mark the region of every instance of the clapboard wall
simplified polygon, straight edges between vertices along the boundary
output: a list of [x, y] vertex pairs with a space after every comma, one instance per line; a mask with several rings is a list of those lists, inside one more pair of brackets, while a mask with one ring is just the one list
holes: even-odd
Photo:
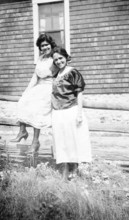
[[[129, 93], [129, 0], [70, 0], [70, 42], [72, 61], [72, 65], [78, 68], [84, 76], [86, 83], [85, 93], [92, 94], [125, 93]], [[32, 0], [0, 0], [0, 94], [7, 95], [21, 95], [28, 83], [34, 71], [34, 58], [33, 35], [33, 23], [32, 4]]]
[[33, 35], [32, 4], [31, 0], [1, 0], [0, 3], [0, 94], [7, 95], [21, 95], [21, 94], [27, 85], [33, 73], [34, 69], [34, 56]]
[[79, 69], [82, 73], [86, 81], [87, 86], [86, 87], [85, 93], [91, 93], [89, 94], [100, 93], [129, 93], [129, 0], [70, 0], [70, 9], [71, 47], [71, 54], [73, 58], [72, 64]]

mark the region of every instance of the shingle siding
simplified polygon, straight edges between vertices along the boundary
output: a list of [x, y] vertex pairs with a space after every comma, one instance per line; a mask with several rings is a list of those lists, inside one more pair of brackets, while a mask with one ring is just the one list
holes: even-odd
[[[86, 86], [85, 93], [95, 94], [112, 93], [129, 93], [129, 0], [70, 0], [70, 43], [72, 60], [71, 64], [80, 70], [83, 75], [86, 82]], [[34, 55], [33, 32], [33, 23], [32, 0], [1, 0], [0, 3], [0, 94], [11, 95], [21, 95], [28, 83], [34, 71]]]
[[13, 1], [5, 0], [0, 2], [0, 59], [0, 94], [9, 95], [21, 95], [21, 94], [27, 85], [33, 73], [34, 69], [34, 58], [33, 35], [33, 31], [32, 8], [32, 4], [31, 0]]
[[79, 69], [82, 73], [85, 79], [87, 85], [86, 88], [85, 93], [128, 93], [129, 91], [129, 1], [127, 0], [70, 0], [70, 26], [71, 40], [70, 38], [71, 46], [72, 64]]

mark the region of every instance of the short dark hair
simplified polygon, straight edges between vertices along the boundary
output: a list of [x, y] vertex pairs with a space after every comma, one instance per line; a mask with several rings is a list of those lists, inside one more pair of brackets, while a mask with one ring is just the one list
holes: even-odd
[[36, 42], [36, 46], [40, 49], [38, 50], [41, 50], [41, 43], [45, 41], [49, 43], [51, 45], [52, 49], [57, 46], [53, 38], [47, 34], [45, 33], [42, 34], [41, 33]]
[[65, 49], [66, 48], [59, 47], [55, 47], [53, 50], [52, 55], [52, 57], [54, 53], [58, 53], [65, 57], [67, 61], [70, 61], [71, 60], [71, 56], [69, 55]]

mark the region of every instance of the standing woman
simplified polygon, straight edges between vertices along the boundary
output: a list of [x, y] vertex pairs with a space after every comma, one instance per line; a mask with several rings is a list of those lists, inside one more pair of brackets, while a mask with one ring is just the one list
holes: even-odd
[[29, 152], [37, 152], [40, 146], [39, 139], [40, 129], [44, 129], [45, 130], [49, 127], [51, 126], [51, 104], [52, 82], [52, 73], [54, 70], [53, 60], [51, 56], [52, 55], [52, 51], [53, 49], [56, 45], [54, 41], [51, 36], [45, 34], [41, 34], [37, 40], [36, 45], [37, 45], [39, 49], [41, 54], [38, 60], [35, 70], [34, 74], [28, 86], [18, 103], [18, 119], [20, 127], [19, 133], [18, 134], [16, 138], [11, 140], [13, 142], [20, 142], [22, 138], [27, 139], [28, 135], [28, 133], [26, 129], [26, 125], [29, 125], [33, 127], [34, 131], [34, 133], [32, 142]]
[[52, 122], [54, 142], [55, 148], [56, 162], [57, 164], [64, 163], [63, 177], [65, 180], [69, 178], [70, 171], [72, 165], [72, 171], [76, 172], [79, 163], [84, 162], [91, 162], [91, 147], [89, 137], [89, 132], [87, 122], [83, 112], [82, 105], [82, 92], [84, 89], [85, 84], [82, 76], [78, 70], [72, 67], [67, 65], [67, 62], [71, 59], [64, 48], [57, 47], [53, 51], [53, 59], [54, 63], [59, 69], [58, 73], [54, 77], [53, 83], [52, 102], [52, 108], [53, 106], [52, 115]]

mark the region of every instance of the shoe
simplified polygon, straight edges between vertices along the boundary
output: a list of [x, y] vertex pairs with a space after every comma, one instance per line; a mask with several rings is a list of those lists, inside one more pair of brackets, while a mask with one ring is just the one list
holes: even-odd
[[77, 173], [70, 173], [68, 177], [69, 182], [71, 180], [73, 180], [77, 178]]
[[29, 153], [37, 153], [40, 147], [40, 145], [39, 141], [33, 143], [32, 144], [29, 149], [28, 152]]
[[28, 132], [27, 131], [24, 133], [18, 134], [17, 137], [9, 141], [12, 142], [20, 142], [22, 139], [23, 138], [26, 140], [28, 137]]

